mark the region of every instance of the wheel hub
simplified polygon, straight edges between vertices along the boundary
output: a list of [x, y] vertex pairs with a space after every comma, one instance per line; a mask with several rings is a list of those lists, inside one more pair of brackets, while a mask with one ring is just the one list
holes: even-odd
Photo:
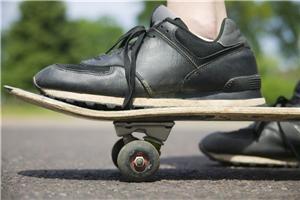
[[136, 153], [132, 156], [130, 160], [131, 160], [130, 164], [132, 169], [137, 172], [144, 172], [149, 165], [149, 160], [147, 155], [143, 152], [139, 152], [137, 153]]
[[142, 156], [137, 156], [134, 161], [134, 165], [138, 167], [141, 167], [145, 164], [144, 159]]

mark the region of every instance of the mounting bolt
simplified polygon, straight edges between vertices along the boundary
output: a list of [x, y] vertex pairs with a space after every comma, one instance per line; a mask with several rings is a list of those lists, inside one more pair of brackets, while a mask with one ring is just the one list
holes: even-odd
[[138, 167], [142, 167], [145, 163], [144, 158], [141, 156], [137, 156], [134, 161], [134, 164]]

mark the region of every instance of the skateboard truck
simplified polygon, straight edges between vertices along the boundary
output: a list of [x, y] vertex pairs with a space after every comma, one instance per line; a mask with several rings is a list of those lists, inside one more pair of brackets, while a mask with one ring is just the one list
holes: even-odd
[[137, 132], [144, 133], [147, 135], [143, 138], [147, 141], [153, 144], [157, 149], [159, 152], [160, 147], [167, 139], [169, 135], [171, 130], [175, 123], [173, 121], [165, 122], [120, 122], [114, 121], [114, 125], [116, 132], [117, 136], [122, 137], [123, 137], [125, 143], [127, 143], [135, 139], [132, 135], [133, 132]]

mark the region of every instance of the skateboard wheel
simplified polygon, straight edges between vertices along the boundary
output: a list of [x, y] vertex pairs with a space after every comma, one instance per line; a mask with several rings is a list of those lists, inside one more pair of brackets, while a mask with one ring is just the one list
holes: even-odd
[[146, 141], [140, 140], [136, 140], [138, 141], [133, 141], [125, 145], [120, 151], [117, 160], [118, 167], [122, 174], [130, 181], [134, 181], [138, 182], [146, 180], [158, 170], [159, 166], [159, 154], [156, 148], [150, 143]]
[[125, 144], [123, 140], [124, 139], [119, 139], [114, 145], [112, 149], [111, 154], [112, 160], [115, 166], [118, 168], [118, 162], [117, 164], [118, 155], [120, 151], [123, 147]]

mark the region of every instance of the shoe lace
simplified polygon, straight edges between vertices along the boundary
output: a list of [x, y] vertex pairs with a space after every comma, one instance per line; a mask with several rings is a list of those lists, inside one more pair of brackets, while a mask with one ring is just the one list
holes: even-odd
[[[276, 123], [278, 127], [280, 135], [284, 144], [286, 149], [290, 149], [294, 154], [299, 161], [300, 159], [300, 155], [299, 153], [292, 144], [290, 144], [289, 140], [286, 135], [282, 128], [282, 127], [279, 121], [276, 122]], [[254, 126], [255, 131], [254, 132], [256, 139], [257, 140], [258, 140], [260, 136], [266, 125], [267, 125], [271, 122], [260, 121], [262, 122], [256, 122]], [[276, 101], [276, 103], [271, 107], [285, 107], [288, 102], [289, 104], [289, 100], [286, 98], [282, 96], [280, 96]]]
[[300, 161], [300, 153], [290, 141], [283, 130], [282, 126], [281, 126], [280, 122], [277, 122], [277, 123], [281, 137], [286, 148], [287, 149], [288, 149], [294, 154], [296, 158]]
[[[125, 109], [131, 109], [132, 107], [134, 91], [135, 91], [135, 87], [136, 67], [136, 61], [138, 53], [145, 37], [147, 33], [147, 31], [144, 26], [136, 26], [120, 37], [119, 40], [105, 53], [107, 54], [109, 53], [118, 46], [118, 49], [123, 48], [124, 50], [123, 52], [124, 60], [125, 76], [128, 87], [128, 89], [125, 95], [125, 96], [122, 107]], [[133, 42], [131, 42], [135, 39], [137, 39]], [[130, 49], [131, 51], [129, 56], [129, 53]]]
[[[254, 124], [254, 129], [255, 129], [254, 133], [255, 133], [256, 140], [258, 140], [260, 136], [266, 125], [270, 123], [270, 122], [263, 121], [259, 121]], [[288, 99], [287, 99], [283, 96], [279, 96], [276, 101], [272, 106], [273, 107], [286, 107], [284, 106], [288, 103]]]

